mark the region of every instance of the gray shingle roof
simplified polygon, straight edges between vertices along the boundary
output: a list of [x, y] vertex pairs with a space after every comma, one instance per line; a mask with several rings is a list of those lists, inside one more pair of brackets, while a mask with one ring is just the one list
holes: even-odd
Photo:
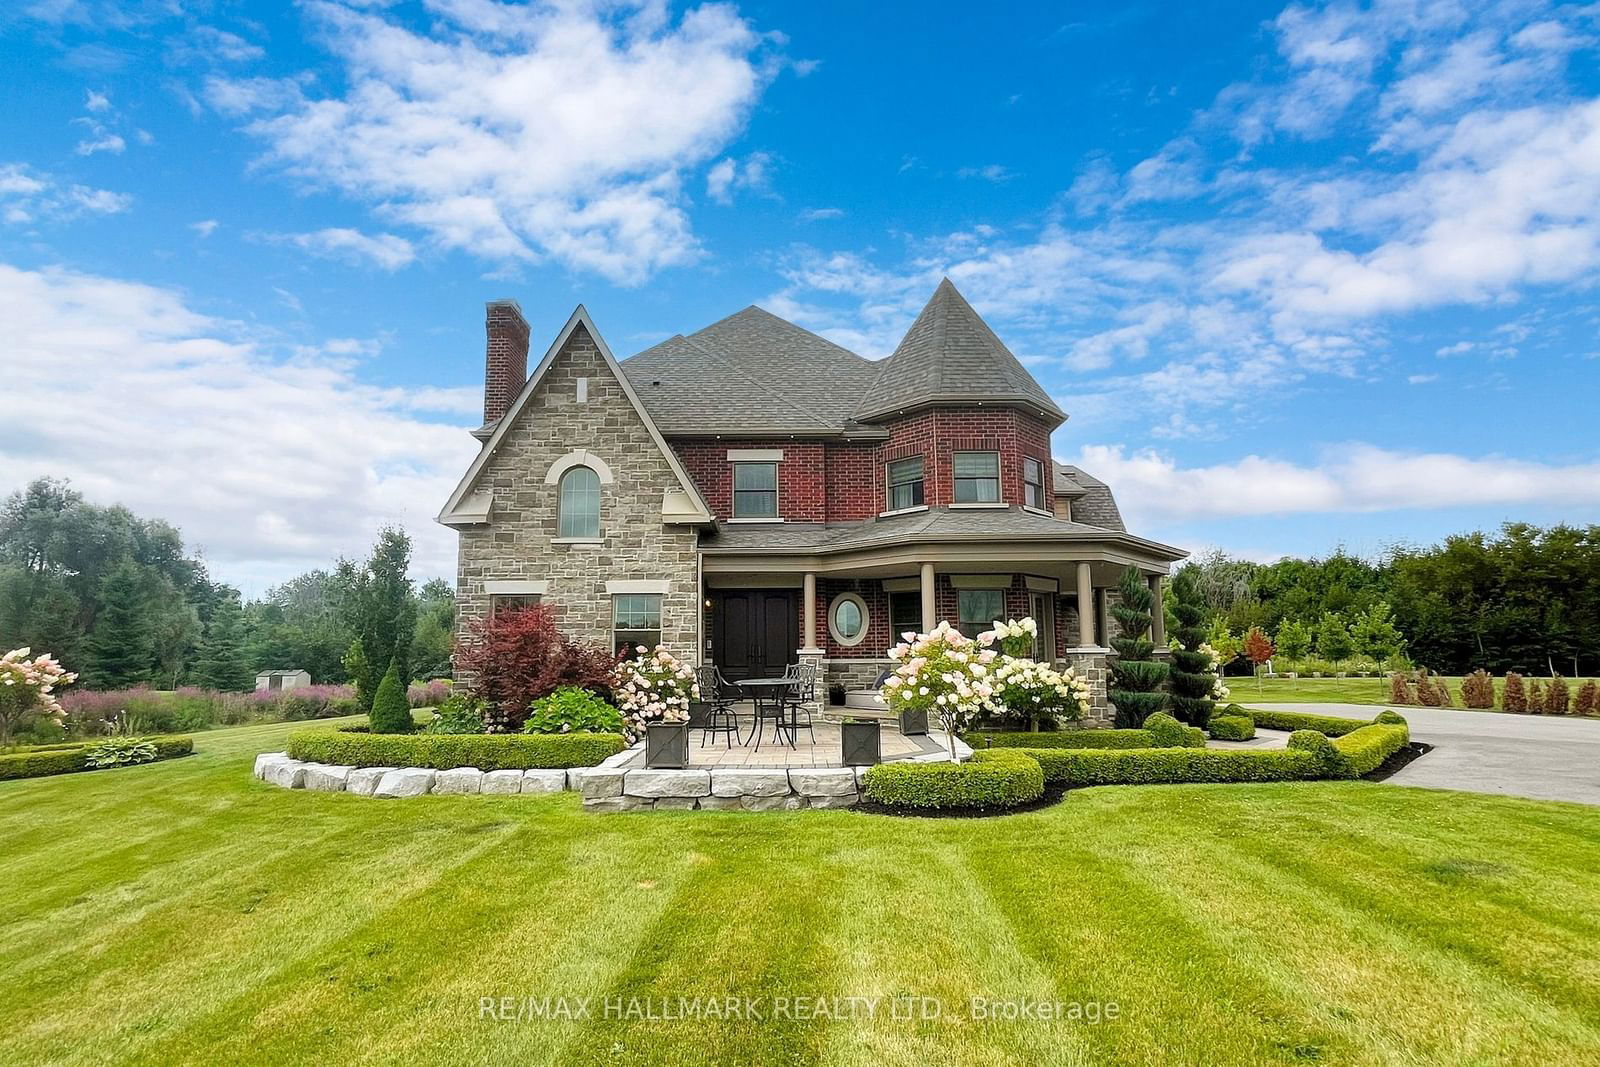
[[855, 428], [850, 416], [861, 395], [878, 372], [879, 365], [757, 307], [750, 307], [688, 336], [676, 336], [622, 362], [621, 367], [664, 435], [724, 433], [839, 432]]
[[725, 524], [716, 531], [703, 533], [701, 547], [706, 550], [812, 550], [834, 552], [920, 540], [959, 539], [963, 537], [999, 537], [1022, 539], [1105, 533], [1104, 528], [1062, 520], [1017, 509], [958, 509], [934, 508], [925, 512], [845, 524]]
[[1055, 493], [1070, 496], [1072, 514], [1075, 521], [1114, 531], [1125, 532], [1125, 526], [1109, 486], [1075, 466], [1053, 461], [1053, 481]]
[[867, 420], [934, 403], [979, 400], [1029, 404], [1059, 422], [1067, 417], [947, 279], [942, 281], [893, 354], [888, 359], [855, 410], [856, 419]]

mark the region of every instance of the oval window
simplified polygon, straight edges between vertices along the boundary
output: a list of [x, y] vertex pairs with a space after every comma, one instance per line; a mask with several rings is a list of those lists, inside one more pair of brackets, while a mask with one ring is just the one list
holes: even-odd
[[829, 629], [835, 641], [842, 646], [854, 646], [864, 640], [868, 628], [869, 618], [865, 602], [854, 593], [845, 593], [835, 598], [829, 611]]

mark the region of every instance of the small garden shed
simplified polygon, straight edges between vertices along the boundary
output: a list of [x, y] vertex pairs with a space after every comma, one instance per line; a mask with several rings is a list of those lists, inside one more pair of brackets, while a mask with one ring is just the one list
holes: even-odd
[[269, 670], [258, 673], [255, 682], [255, 690], [275, 690], [295, 688], [312, 685], [312, 680], [308, 671], [301, 669], [289, 669], [287, 670]]

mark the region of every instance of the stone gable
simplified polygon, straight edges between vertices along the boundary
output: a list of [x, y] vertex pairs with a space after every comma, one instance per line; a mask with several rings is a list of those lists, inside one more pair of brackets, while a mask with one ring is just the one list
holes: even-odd
[[[487, 524], [459, 529], [458, 612], [463, 629], [484, 617], [490, 606], [484, 582], [499, 580], [547, 581], [543, 602], [555, 607], [562, 632], [576, 639], [611, 643], [611, 600], [606, 591], [607, 581], [665, 580], [671, 584], [663, 598], [662, 641], [674, 652], [697, 661], [699, 583], [696, 528], [688, 525], [665, 525], [661, 520], [663, 493], [680, 484], [586, 328], [578, 324], [490, 457], [472, 490], [492, 489], [493, 500]], [[590, 452], [609, 468], [614, 480], [601, 486], [601, 545], [558, 544], [558, 486], [544, 480], [552, 465], [576, 449]], [[577, 400], [578, 379], [587, 379], [587, 400]]]

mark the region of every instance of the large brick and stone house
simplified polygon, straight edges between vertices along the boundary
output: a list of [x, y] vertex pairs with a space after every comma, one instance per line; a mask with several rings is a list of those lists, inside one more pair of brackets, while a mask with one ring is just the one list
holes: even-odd
[[512, 300], [487, 305], [487, 367], [481, 449], [438, 518], [459, 532], [458, 611], [465, 626], [508, 604], [539, 600], [555, 606], [565, 633], [618, 644], [659, 642], [696, 662], [714, 661], [730, 679], [773, 675], [798, 658], [821, 660], [830, 688], [864, 689], [873, 683], [897, 634], [948, 620], [972, 634], [998, 618], [1032, 616], [1041, 623], [1040, 654], [1072, 663], [1094, 683], [1098, 717], [1103, 717], [1108, 591], [1131, 564], [1156, 588], [1183, 551], [1127, 533], [1109, 487], [1083, 471], [1051, 460], [1050, 436], [1067, 417], [946, 279], [888, 360], [870, 361], [755, 306], [618, 362], [580, 305], [535, 368], [527, 374], [529, 327]]

